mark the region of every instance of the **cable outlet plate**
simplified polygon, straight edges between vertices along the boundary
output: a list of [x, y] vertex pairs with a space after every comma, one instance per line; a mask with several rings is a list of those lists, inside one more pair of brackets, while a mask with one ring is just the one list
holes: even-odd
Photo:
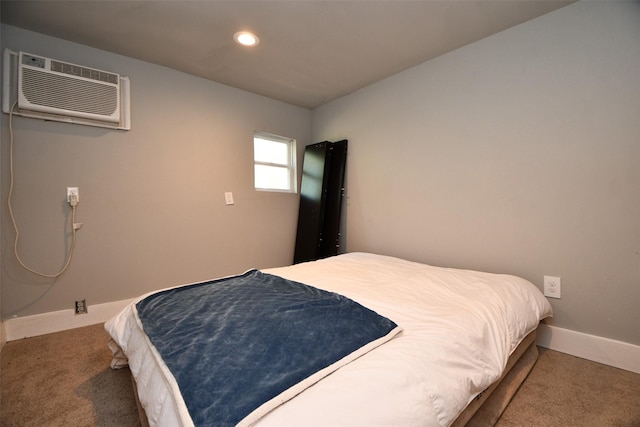
[[76, 196], [76, 201], [80, 202], [79, 201], [79, 188], [77, 187], [67, 187], [67, 202], [71, 202], [71, 198], [72, 196]]
[[561, 298], [561, 278], [553, 276], [544, 276], [544, 296], [552, 298]]
[[79, 300], [75, 301], [75, 313], [76, 315], [81, 314], [87, 314], [88, 310], [87, 309], [86, 301], [84, 298], [83, 300]]

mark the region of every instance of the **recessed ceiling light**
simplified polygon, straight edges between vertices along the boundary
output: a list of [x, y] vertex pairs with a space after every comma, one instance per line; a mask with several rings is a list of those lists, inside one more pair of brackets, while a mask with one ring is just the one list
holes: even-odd
[[259, 38], [252, 33], [246, 31], [242, 31], [234, 34], [234, 40], [238, 43], [245, 46], [254, 46], [259, 44]]

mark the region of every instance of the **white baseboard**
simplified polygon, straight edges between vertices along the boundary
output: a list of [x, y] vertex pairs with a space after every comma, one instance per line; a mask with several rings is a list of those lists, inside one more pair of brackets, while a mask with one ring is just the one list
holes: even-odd
[[135, 300], [124, 300], [108, 303], [92, 305], [87, 307], [87, 313], [76, 315], [72, 309], [21, 317], [11, 318], [4, 321], [7, 341], [11, 341], [24, 338], [42, 335], [61, 331], [105, 322], [117, 314], [128, 304]]
[[578, 357], [640, 374], [640, 346], [605, 338], [547, 325], [542, 324], [538, 329], [537, 345]]
[[0, 322], [0, 352], [7, 340], [6, 341], [6, 336], [5, 321], [4, 323], [1, 319]]

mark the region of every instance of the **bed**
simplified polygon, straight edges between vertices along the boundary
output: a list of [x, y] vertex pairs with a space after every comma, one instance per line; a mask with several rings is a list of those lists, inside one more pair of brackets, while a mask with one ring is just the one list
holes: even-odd
[[[535, 332], [541, 320], [552, 315], [551, 307], [537, 287], [524, 279], [512, 276], [430, 266], [392, 257], [365, 253], [348, 253], [325, 259], [261, 271], [257, 273], [299, 284], [348, 299], [390, 322], [381, 339], [374, 338], [365, 351], [350, 353], [336, 366], [303, 382], [302, 387], [279, 394], [238, 424], [264, 427], [277, 426], [428, 426], [493, 425], [537, 359]], [[113, 357], [112, 368], [129, 366], [145, 423], [154, 426], [224, 425], [228, 423], [194, 421], [177, 379], [182, 375], [173, 372], [147, 334], [138, 309], [146, 299], [155, 297], [158, 292], [142, 296], [104, 325], [112, 339], [109, 344]], [[208, 391], [199, 386], [196, 396], [208, 395]], [[170, 290], [192, 287], [199, 284], [190, 284]], [[175, 325], [183, 321], [179, 319], [169, 322]], [[179, 352], [180, 348], [169, 349], [170, 353]], [[232, 364], [234, 357], [223, 359]], [[323, 345], [327, 350], [335, 345]], [[206, 373], [196, 372], [195, 377]]]

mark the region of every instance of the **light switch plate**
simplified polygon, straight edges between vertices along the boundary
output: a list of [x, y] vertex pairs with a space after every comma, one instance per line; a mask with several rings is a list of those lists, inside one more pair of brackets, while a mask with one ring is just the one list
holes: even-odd
[[232, 205], [234, 204], [233, 193], [231, 192], [226, 192], [224, 193], [225, 197], [225, 204], [228, 205]]

